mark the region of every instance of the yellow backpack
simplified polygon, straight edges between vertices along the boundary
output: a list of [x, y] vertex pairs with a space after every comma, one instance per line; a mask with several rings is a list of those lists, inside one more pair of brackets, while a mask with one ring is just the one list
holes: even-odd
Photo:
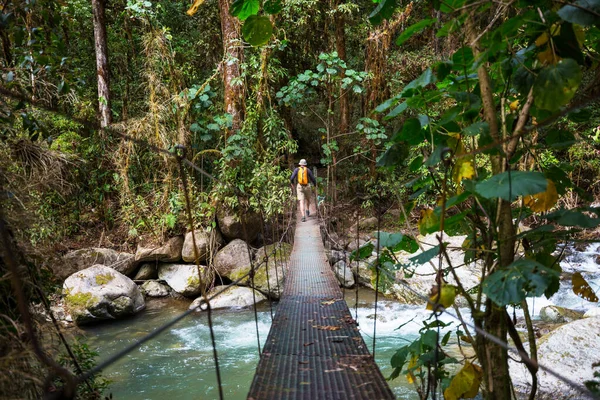
[[308, 183], [308, 171], [306, 167], [299, 167], [298, 176], [298, 183], [301, 185], [307, 185]]

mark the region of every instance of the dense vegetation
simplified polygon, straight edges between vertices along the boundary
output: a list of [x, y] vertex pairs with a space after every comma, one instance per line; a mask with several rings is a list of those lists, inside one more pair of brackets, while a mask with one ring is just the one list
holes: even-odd
[[[445, 232], [467, 234], [466, 257], [481, 264], [482, 284], [474, 288], [446, 285], [445, 278], [456, 273], [452, 267], [439, 269], [431, 301], [450, 308], [455, 294], [466, 298], [478, 332], [463, 326], [461, 335], [474, 345], [476, 359], [454, 360], [465, 365], [454, 379], [448, 372], [436, 321], [424, 329], [420, 340], [398, 351], [392, 362], [396, 375], [411, 374], [422, 399], [443, 390], [448, 398], [461, 398], [480, 387], [485, 399], [511, 399], [508, 353], [479, 333], [484, 330], [525, 350], [506, 309], [520, 306], [528, 316], [526, 297], [552, 294], [558, 289], [560, 245], [570, 241], [595, 239], [592, 229], [600, 224], [598, 203], [600, 164], [600, 2], [593, 0], [570, 2], [543, 0], [488, 2], [460, 0], [426, 2], [315, 0], [229, 0], [184, 2], [178, 1], [111, 0], [18, 1], [0, 0], [0, 66], [0, 196], [3, 244], [0, 289], [1, 336], [0, 356], [10, 360], [11, 379], [1, 387], [20, 393], [19, 381], [33, 399], [46, 383], [30, 378], [53, 362], [31, 363], [22, 350], [30, 347], [28, 311], [17, 308], [17, 291], [29, 301], [40, 301], [56, 289], [48, 268], [55, 254], [101, 241], [126, 248], [145, 236], [158, 241], [187, 229], [181, 174], [175, 155], [177, 151], [217, 179], [189, 170], [195, 223], [210, 226], [220, 208], [260, 210], [270, 216], [280, 214], [289, 200], [288, 170], [300, 157], [317, 166], [328, 217], [358, 194], [368, 213], [396, 203], [403, 216], [394, 222], [402, 233], [385, 236], [383, 254], [375, 264], [382, 288], [394, 282], [399, 271], [410, 277], [411, 270], [396, 259], [394, 251], [414, 249], [419, 233]], [[585, 280], [576, 274], [573, 279], [574, 291], [592, 302], [598, 299]], [[438, 234], [439, 245], [419, 260], [423, 263], [445, 255], [444, 235]], [[528, 320], [528, 358], [536, 360], [536, 338]], [[22, 268], [22, 291], [16, 289], [16, 267]], [[467, 379], [472, 385], [461, 392], [456, 388]], [[84, 346], [79, 350], [87, 361], [92, 357]]]

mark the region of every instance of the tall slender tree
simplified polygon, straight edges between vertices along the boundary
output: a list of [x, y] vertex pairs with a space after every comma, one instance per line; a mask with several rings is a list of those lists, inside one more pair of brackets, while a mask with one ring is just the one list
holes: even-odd
[[92, 0], [92, 6], [94, 33], [96, 61], [97, 69], [98, 99], [100, 127], [106, 128], [112, 121], [110, 102], [110, 83], [109, 70], [108, 53], [106, 29], [105, 5], [105, 0]]

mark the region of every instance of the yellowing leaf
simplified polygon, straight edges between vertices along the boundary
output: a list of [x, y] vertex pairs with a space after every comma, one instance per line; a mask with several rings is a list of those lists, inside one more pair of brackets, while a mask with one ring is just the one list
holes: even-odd
[[598, 298], [593, 289], [589, 285], [588, 283], [579, 272], [575, 272], [572, 277], [572, 288], [574, 293], [578, 296], [588, 301], [593, 302], [598, 302]]
[[466, 362], [464, 366], [451, 381], [449, 386], [444, 392], [444, 398], [447, 400], [454, 400], [474, 398], [478, 393], [482, 378], [482, 368], [476, 365]]
[[438, 291], [436, 286], [433, 289], [426, 307], [427, 310], [437, 310], [441, 304], [445, 308], [451, 307], [454, 303], [456, 295], [456, 287], [452, 285], [444, 284], [443, 283], [441, 293], [438, 300]]
[[509, 107], [511, 111], [516, 111], [518, 109], [519, 105], [519, 100], [517, 99], [509, 104]]
[[544, 32], [536, 39], [535, 44], [537, 47], [541, 47], [542, 46], [548, 42], [548, 36], [547, 32]]
[[471, 160], [470, 160], [465, 157], [458, 159], [455, 164], [453, 170], [453, 179], [456, 184], [460, 184], [463, 179], [471, 179], [475, 174], [475, 169]]
[[433, 209], [425, 209], [421, 211], [421, 217], [418, 223], [419, 232], [423, 235], [425, 235], [432, 232], [430, 230], [434, 228], [439, 222], [438, 217], [434, 213]]
[[412, 369], [416, 366], [418, 358], [418, 356], [417, 355], [413, 355], [408, 365], [408, 369], [409, 371], [406, 376], [406, 378], [409, 384], [413, 384], [415, 382], [416, 378], [412, 371]]
[[199, 7], [203, 4], [205, 0], [195, 0], [191, 7], [190, 7], [186, 13], [189, 16], [193, 16], [197, 11]]
[[562, 58], [557, 55], [556, 55], [552, 48], [548, 47], [545, 51], [538, 53], [537, 57], [540, 62], [545, 65], [554, 65], [558, 63], [561, 59]]
[[548, 184], [545, 192], [543, 192], [533, 195], [529, 195], [524, 197], [524, 204], [528, 207], [535, 212], [543, 212], [547, 211], [553, 207], [556, 203], [558, 199], [558, 195], [555, 184], [551, 180], [547, 180]]

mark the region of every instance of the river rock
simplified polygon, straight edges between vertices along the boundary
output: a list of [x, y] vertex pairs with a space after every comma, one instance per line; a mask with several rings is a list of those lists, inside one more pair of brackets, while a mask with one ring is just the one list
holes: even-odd
[[583, 318], [600, 318], [600, 307], [597, 307], [587, 310], [583, 316]]
[[65, 297], [65, 304], [73, 319], [78, 325], [108, 319], [116, 319], [136, 313], [145, 307], [144, 299], [137, 285], [129, 278], [115, 270], [103, 265], [94, 265], [89, 268], [80, 271], [68, 277], [63, 284], [63, 293]]
[[359, 222], [359, 229], [362, 230], [370, 230], [378, 227], [378, 218], [376, 217], [366, 217], [368, 218], [361, 219]]
[[[260, 292], [251, 288], [236, 286], [232, 286], [226, 289], [226, 286], [216, 286], [207, 293], [207, 297], [211, 299], [210, 304], [212, 309], [227, 308], [240, 308], [253, 306], [255, 298], [257, 304], [266, 300], [267, 298]], [[201, 305], [203, 298], [199, 297], [192, 302], [189, 308], [192, 309], [197, 308], [197, 311], [206, 310], [206, 304]], [[225, 290], [213, 298], [211, 297], [223, 290]]]
[[352, 270], [347, 264], [344, 260], [339, 260], [333, 267], [333, 271], [341, 286], [347, 288], [354, 287], [355, 283], [354, 275]]
[[239, 217], [220, 210], [217, 214], [218, 223], [222, 234], [228, 240], [241, 239], [250, 242], [254, 241], [261, 229], [262, 224], [262, 220], [259, 214], [253, 213], [247, 213], [243, 218], [247, 232], [248, 237], [246, 238], [244, 234], [244, 227]]
[[118, 252], [112, 249], [104, 248], [84, 248], [67, 253], [63, 258], [64, 263], [52, 268], [54, 273], [59, 279], [63, 280], [74, 273], [98, 264], [107, 266], [125, 275], [130, 275], [135, 271], [136, 265], [133, 255], [128, 253]]
[[583, 318], [583, 313], [576, 311], [553, 305], [541, 307], [540, 313], [540, 317], [543, 321], [547, 322], [556, 323], [561, 323], [570, 322], [579, 319]]
[[164, 245], [150, 246], [139, 244], [135, 256], [135, 260], [138, 262], [158, 261], [163, 262], [177, 262], [181, 260], [181, 254], [184, 241], [183, 237], [179, 236], [169, 239]]
[[[592, 364], [600, 360], [600, 318], [585, 318], [568, 323], [554, 330], [540, 339], [538, 346], [538, 359], [539, 363], [569, 378], [583, 387], [585, 381], [592, 380], [594, 371]], [[592, 397], [579, 392], [561, 380], [540, 369], [538, 373], [538, 393], [536, 400], [574, 399], [583, 400], [591, 400]], [[528, 393], [531, 388], [531, 377], [524, 364], [510, 361], [510, 371], [515, 389], [518, 393]]]
[[[279, 299], [283, 291], [285, 269], [290, 257], [292, 246], [286, 243], [282, 243], [277, 245], [268, 245], [261, 248], [257, 251], [255, 262], [256, 271], [253, 284], [255, 289], [259, 290], [271, 298], [275, 299]], [[249, 282], [250, 286], [253, 283]]]
[[169, 295], [169, 287], [157, 281], [150, 280], [145, 282], [141, 285], [141, 289], [144, 294], [149, 297], [164, 297]]
[[[234, 282], [249, 272], [251, 267], [251, 260], [246, 242], [240, 239], [234, 239], [220, 250], [216, 255], [213, 261], [213, 264], [218, 274], [227, 278]], [[247, 277], [244, 281], [238, 284], [247, 284]]]
[[133, 279], [136, 280], [146, 280], [157, 279], [158, 277], [157, 267], [156, 263], [145, 263], [140, 266], [140, 268]]
[[348, 259], [347, 253], [343, 251], [333, 250], [332, 249], [328, 255], [328, 259], [331, 266], [335, 265], [338, 261], [342, 260], [345, 261]]
[[[199, 262], [203, 262], [207, 260], [211, 254], [215, 254], [223, 243], [223, 239], [220, 233], [217, 229], [212, 229], [208, 231], [205, 229], [199, 229], [194, 232], [196, 247], [198, 251]], [[182, 257], [185, 262], [195, 262], [195, 255], [192, 237], [192, 233], [188, 232], [185, 236], [182, 252]]]
[[198, 271], [198, 267], [194, 264], [161, 264], [158, 268], [158, 273], [159, 279], [163, 280], [176, 292], [187, 297], [197, 296], [202, 291], [202, 285], [206, 288], [210, 286], [214, 278], [213, 269], [205, 266], [200, 266], [202, 277]]

